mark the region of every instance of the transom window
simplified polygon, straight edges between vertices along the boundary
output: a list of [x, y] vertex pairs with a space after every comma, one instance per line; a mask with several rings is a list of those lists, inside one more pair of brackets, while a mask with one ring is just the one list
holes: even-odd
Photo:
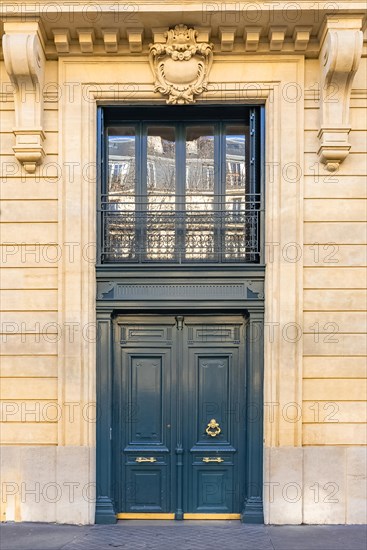
[[137, 108], [133, 116], [123, 109], [112, 109], [105, 114], [102, 186], [99, 208], [99, 223], [101, 239], [100, 258], [102, 263], [120, 262], [141, 263], [160, 262], [181, 263], [211, 262], [215, 263], [246, 262], [257, 263], [260, 256], [260, 226], [262, 207], [258, 161], [259, 151], [257, 109], [243, 108], [222, 108], [217, 106], [194, 108], [179, 107], [161, 108]]

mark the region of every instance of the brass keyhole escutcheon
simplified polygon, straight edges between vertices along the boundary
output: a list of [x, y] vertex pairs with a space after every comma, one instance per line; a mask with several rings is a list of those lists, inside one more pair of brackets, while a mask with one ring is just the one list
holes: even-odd
[[221, 433], [221, 429], [219, 425], [215, 419], [213, 419], [215, 418], [211, 419], [207, 426], [206, 430], [205, 430], [208, 435], [212, 437], [216, 437], [217, 435]]

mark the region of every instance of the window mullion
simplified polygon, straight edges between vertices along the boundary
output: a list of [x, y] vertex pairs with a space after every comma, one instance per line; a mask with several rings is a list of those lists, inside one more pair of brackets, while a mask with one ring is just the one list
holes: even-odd
[[218, 263], [223, 261], [224, 232], [225, 230], [224, 218], [225, 214], [225, 161], [226, 157], [225, 150], [224, 122], [220, 122], [215, 125], [214, 163], [215, 169], [215, 199], [214, 203], [215, 215], [214, 213], [215, 225], [214, 234], [216, 255]]
[[186, 225], [185, 202], [186, 180], [186, 127], [184, 123], [176, 125], [176, 193], [175, 218], [175, 236], [176, 260], [180, 264], [185, 258], [185, 235]]
[[105, 226], [105, 215], [103, 210], [107, 201], [108, 163], [107, 165], [107, 132], [104, 132], [104, 113], [103, 109], [99, 107], [98, 109], [97, 126], [98, 144], [97, 157], [98, 179], [97, 210], [97, 235], [98, 243], [97, 241], [98, 259], [99, 263], [103, 263], [105, 251], [104, 249], [107, 238]]
[[148, 220], [147, 203], [147, 125], [143, 123], [139, 123], [138, 128], [138, 152], [137, 157], [138, 163], [137, 170], [136, 203], [137, 247], [137, 254], [139, 263], [142, 263], [147, 257], [147, 226]]
[[255, 109], [250, 109], [249, 126], [250, 133], [249, 146], [249, 197], [247, 209], [248, 209], [249, 226], [248, 231], [250, 238], [250, 248], [251, 252], [250, 257], [250, 262], [254, 257], [253, 252], [258, 249], [259, 223], [259, 219], [258, 198], [256, 184], [257, 176], [256, 172], [257, 164], [257, 154], [256, 147], [257, 143], [256, 128], [256, 113]]

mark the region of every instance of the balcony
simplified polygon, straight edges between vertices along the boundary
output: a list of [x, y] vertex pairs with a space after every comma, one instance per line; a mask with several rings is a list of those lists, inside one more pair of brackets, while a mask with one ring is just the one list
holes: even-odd
[[185, 197], [160, 195], [140, 196], [130, 197], [111, 193], [102, 197], [99, 216], [102, 239], [101, 248], [101, 263], [123, 263], [140, 264], [157, 262], [162, 263], [184, 264], [208, 262], [213, 263], [248, 263], [255, 264], [260, 262], [260, 230], [262, 211], [259, 194], [249, 194], [239, 197], [232, 195], [205, 197], [203, 193], [198, 196], [191, 195]]

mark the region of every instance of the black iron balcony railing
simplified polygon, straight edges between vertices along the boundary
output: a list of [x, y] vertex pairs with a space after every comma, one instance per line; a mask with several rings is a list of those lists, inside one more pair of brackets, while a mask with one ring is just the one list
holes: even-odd
[[127, 262], [134, 263], [165, 262], [174, 263], [190, 263], [201, 262], [230, 263], [235, 262], [256, 263], [260, 262], [260, 232], [261, 218], [260, 195], [256, 194], [238, 196], [238, 194], [219, 196], [187, 195], [184, 204], [180, 204], [179, 196], [152, 195], [148, 197], [128, 197], [114, 194], [103, 197], [99, 214], [102, 239], [101, 246], [101, 263]]

